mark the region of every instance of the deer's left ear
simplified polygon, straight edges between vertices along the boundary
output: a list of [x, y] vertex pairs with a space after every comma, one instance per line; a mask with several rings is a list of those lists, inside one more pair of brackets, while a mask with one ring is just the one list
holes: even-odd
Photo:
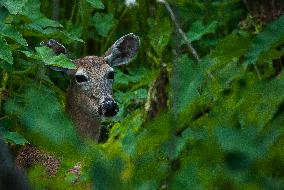
[[107, 51], [103, 56], [106, 61], [112, 66], [117, 66], [129, 63], [136, 54], [138, 50], [140, 42], [139, 37], [135, 35], [134, 36], [133, 32], [122, 37], [115, 42]]

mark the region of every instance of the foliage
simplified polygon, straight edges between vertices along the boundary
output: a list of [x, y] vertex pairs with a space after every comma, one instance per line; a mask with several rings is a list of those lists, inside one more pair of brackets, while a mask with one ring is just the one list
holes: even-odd
[[[283, 59], [283, 16], [255, 31], [240, 28], [239, 23], [249, 14], [240, 0], [228, 1], [224, 0], [214, 1], [192, 1], [178, 0], [169, 2], [175, 13], [182, 28], [202, 59], [199, 63], [193, 59], [163, 4], [148, 0], [139, 0], [133, 5], [126, 5], [124, 1], [94, 0], [61, 1], [60, 6], [59, 17], [55, 16], [54, 4], [50, 1], [42, 0], [1, 0], [0, 5], [0, 106], [0, 133], [14, 151], [28, 143], [54, 153], [63, 160], [57, 177], [48, 177], [39, 165], [32, 167], [28, 172], [31, 185], [37, 189], [128, 189], [284, 189], [284, 156], [283, 149], [284, 137], [283, 124], [284, 80], [283, 71], [275, 78], [273, 64], [276, 59]], [[135, 33], [141, 37], [141, 47], [135, 60], [127, 66], [116, 69], [114, 88], [114, 96], [120, 107], [120, 113], [114, 118], [102, 121], [104, 132], [102, 142], [98, 144], [79, 138], [69, 117], [64, 111], [68, 79], [65, 74], [52, 71], [49, 67], [75, 68], [71, 60], [86, 55], [102, 55], [118, 37], [131, 32]], [[151, 119], [146, 118], [145, 103], [151, 100], [151, 89], [155, 80], [159, 77], [160, 69], [165, 67], [169, 74], [169, 79], [167, 108]], [[50, 49], [39, 46], [40, 42], [51, 38], [61, 41], [68, 48], [68, 55], [54, 55]], [[83, 162], [82, 174], [76, 182], [75, 176], [65, 174], [78, 162]]]

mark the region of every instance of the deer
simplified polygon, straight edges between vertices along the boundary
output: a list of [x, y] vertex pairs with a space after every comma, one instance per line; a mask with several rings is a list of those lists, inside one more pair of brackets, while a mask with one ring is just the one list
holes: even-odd
[[[105, 117], [114, 117], [119, 111], [119, 107], [113, 97], [112, 84], [113, 86], [115, 72], [113, 67], [127, 64], [134, 58], [138, 51], [140, 43], [139, 37], [132, 33], [130, 33], [121, 37], [101, 56], [85, 56], [85, 57], [73, 60], [75, 67], [74, 69], [67, 69], [56, 67], [51, 67], [53, 70], [67, 73], [70, 77], [70, 83], [67, 92], [66, 111], [70, 116], [79, 135], [84, 138], [98, 142], [101, 131], [101, 119]], [[22, 168], [38, 163], [43, 164], [48, 174], [52, 176], [56, 175], [58, 169], [61, 161], [53, 155], [40, 150], [32, 146], [28, 146], [20, 150], [15, 160], [17, 167]], [[41, 45], [51, 48], [56, 55], [68, 53], [65, 47], [54, 39], [51, 39], [46, 42], [42, 42]]]
[[[130, 62], [136, 54], [138, 50], [140, 42], [139, 37], [131, 33], [120, 38], [101, 56], [87, 56], [73, 61], [76, 67], [75, 69], [65, 70], [67, 69], [54, 68], [54, 70], [66, 72], [71, 77], [71, 81], [67, 95], [67, 103], [66, 105], [67, 111], [75, 125], [78, 132], [82, 137], [89, 138], [98, 141], [100, 136], [101, 130], [100, 122], [102, 117], [113, 117], [118, 113], [119, 109], [117, 104], [113, 97], [112, 86], [114, 79], [114, 66], [119, 66], [124, 65]], [[52, 39], [47, 42], [41, 44], [51, 48], [52, 48], [55, 54], [66, 53], [65, 47]]]

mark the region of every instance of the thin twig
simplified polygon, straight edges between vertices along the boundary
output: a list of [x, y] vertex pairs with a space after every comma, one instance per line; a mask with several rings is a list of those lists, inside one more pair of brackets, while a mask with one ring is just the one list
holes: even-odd
[[190, 41], [183, 30], [181, 28], [176, 17], [169, 4], [166, 0], [156, 0], [159, 2], [163, 3], [170, 14], [171, 18], [177, 29], [177, 30], [182, 37], [186, 43], [187, 47], [188, 47], [192, 54], [199, 63], [201, 60], [197, 52], [192, 45]]
[[261, 76], [259, 71], [255, 63], [254, 65], [253, 63], [254, 67], [254, 68], [257, 74], [259, 80], [261, 80]]

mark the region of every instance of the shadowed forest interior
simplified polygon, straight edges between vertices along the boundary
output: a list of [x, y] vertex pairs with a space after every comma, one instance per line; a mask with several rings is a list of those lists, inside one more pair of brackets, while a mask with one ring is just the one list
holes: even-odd
[[191, 189], [196, 190], [219, 189], [284, 190], [284, 14], [284, 2], [280, 0], [78, 0], [0, 0], [0, 190], [19, 189], [84, 190], [88, 189], [103, 190], [156, 190], [160, 189], [179, 190]]

